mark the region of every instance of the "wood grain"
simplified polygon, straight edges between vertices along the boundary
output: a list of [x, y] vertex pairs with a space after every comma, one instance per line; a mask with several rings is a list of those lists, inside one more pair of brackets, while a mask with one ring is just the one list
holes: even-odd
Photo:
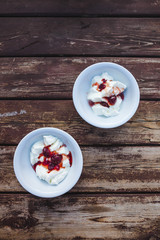
[[81, 71], [90, 65], [99, 62], [114, 62], [119, 64], [127, 68], [134, 75], [138, 82], [140, 88], [141, 94], [141, 99], [160, 99], [160, 59], [156, 58], [118, 58], [98, 57], [96, 58], [92, 57], [88, 58], [84, 57], [78, 58], [73, 57], [69, 58], [25, 58], [0, 58], [0, 73], [1, 71], [0, 80], [1, 85], [0, 92], [0, 98], [16, 98], [23, 98], [27, 99], [31, 98], [34, 99], [38, 98], [45, 99], [72, 99], [72, 90], [75, 80]]
[[125, 0], [118, 1], [120, 0], [109, 1], [111, 0], [99, 0], [101, 1], [85, 0], [78, 1], [70, 0], [44, 0], [46, 1], [40, 0], [28, 1], [22, 0], [17, 0], [15, 3], [11, 0], [0, 0], [0, 15], [7, 16], [7, 15], [16, 16], [46, 16], [71, 16], [69, 15], [76, 16], [91, 16], [95, 15], [104, 16], [112, 16], [116, 15], [121, 16], [129, 15], [134, 16], [141, 15], [146, 16], [150, 15], [154, 16], [155, 15], [160, 14], [160, 2], [157, 0], [140, 0], [142, 1], [134, 0], [129, 1]]
[[88, 145], [104, 145], [106, 146], [114, 144], [160, 144], [160, 120], [159, 118], [160, 106], [159, 102], [153, 101], [142, 101], [136, 114], [129, 122], [119, 128], [109, 129], [102, 129], [96, 128], [86, 123], [78, 114], [75, 109], [71, 100], [47, 100], [49, 101], [39, 100], [13, 101], [9, 100], [7, 101], [1, 101], [1, 108], [0, 119], [1, 123], [0, 140], [0, 144], [17, 144], [21, 139], [23, 137], [32, 130], [41, 127], [57, 127], [68, 132], [77, 140], [79, 144]]
[[160, 56], [160, 27], [159, 29], [160, 22], [160, 18], [91, 18], [73, 18], [61, 18], [18, 18], [3, 18], [3, 21], [0, 21], [1, 36], [0, 39], [0, 56], [25, 56], [64, 55], [68, 55], [111, 56]]
[[[160, 192], [160, 180], [159, 176], [160, 172], [159, 158], [160, 154], [160, 147], [144, 147], [146, 146], [138, 147], [117, 147], [81, 147], [82, 151], [84, 164], [82, 173], [81, 177], [75, 187], [70, 191], [73, 192], [115, 192]], [[1, 154], [0, 159], [1, 164], [0, 173], [0, 192], [25, 192], [25, 191], [18, 182], [15, 176], [13, 169], [13, 164], [12, 164], [15, 147], [13, 146], [2, 146], [0, 149]]]
[[[98, 1], [88, 0], [75, 1], [71, 0], [19, 0], [15, 1], [7, 0], [0, 0], [0, 32], [0, 101], [1, 105], [0, 114], [0, 163], [0, 240], [48, 240], [52, 239], [59, 240], [103, 240], [125, 239], [144, 240], [160, 240], [160, 167], [159, 163], [160, 155], [160, 96], [160, 58], [160, 0], [113, 0], [102, 0]], [[13, 156], [17, 143], [29, 132], [37, 128], [46, 126], [57, 127], [69, 132], [81, 146], [84, 159], [84, 166], [81, 178], [76, 185], [69, 193], [55, 199], [44, 199], [36, 197], [26, 192], [17, 181], [13, 168]], [[82, 120], [74, 108], [71, 98], [73, 85], [77, 76], [83, 69], [92, 64], [101, 61], [110, 61], [118, 63], [124, 66], [133, 73], [137, 80], [141, 91], [141, 102], [138, 110], [134, 117], [122, 127], [106, 130], [93, 127]]]
[[0, 225], [0, 235], [3, 240], [11, 240], [20, 239], [40, 240], [53, 239], [57, 240], [62, 239], [68, 240], [91, 239], [108, 239], [106, 240], [115, 239], [132, 239], [137, 240], [154, 239], [158, 240], [160, 236], [160, 195], [105, 195], [99, 194], [95, 196], [86, 194], [76, 195], [67, 195], [54, 199], [42, 199], [31, 196], [21, 194], [21, 195], [1, 194], [0, 203], [0, 210], [1, 214]]

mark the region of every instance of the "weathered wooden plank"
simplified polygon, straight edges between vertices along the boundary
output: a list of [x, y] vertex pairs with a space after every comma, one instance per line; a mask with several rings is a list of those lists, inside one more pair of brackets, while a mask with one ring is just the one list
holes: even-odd
[[41, 127], [57, 127], [66, 131], [72, 135], [77, 140], [79, 144], [88, 145], [100, 145], [123, 144], [160, 144], [160, 118], [159, 120], [160, 105], [158, 101], [142, 101], [138, 110], [134, 117], [127, 123], [119, 128], [111, 129], [102, 129], [96, 128], [86, 123], [78, 114], [75, 109], [71, 100], [50, 100], [46, 101], [42, 100], [37, 101], [13, 101], [10, 100], [6, 101], [1, 101], [1, 106], [0, 119], [1, 123], [0, 140], [0, 144], [17, 144], [23, 136], [32, 130]]
[[160, 14], [160, 2], [156, 0], [140, 0], [142, 1], [134, 0], [130, 0], [129, 2], [126, 0], [121, 1], [117, 0], [112, 1], [108, 0], [102, 0], [98, 1], [88, 0], [75, 1], [71, 0], [58, 0], [54, 1], [50, 0], [31, 0], [33, 1], [17, 0], [15, 3], [11, 0], [0, 0], [0, 14], [4, 16], [8, 15], [17, 16], [17, 15], [28, 16], [67, 16], [71, 15], [78, 16], [95, 15], [106, 16], [121, 15], [119, 16], [130, 15], [134, 16], [141, 15], [145, 16], [150, 15], [155, 15]]
[[[160, 168], [159, 161], [160, 151], [160, 147], [144, 147], [146, 146], [138, 147], [120, 147], [81, 147], [84, 159], [84, 165], [82, 174], [80, 179], [76, 185], [71, 191], [74, 192], [152, 192], [156, 192], [160, 191], [160, 180], [159, 176]], [[12, 161], [15, 148], [14, 146], [2, 146], [0, 149], [1, 154], [0, 159], [1, 164], [0, 173], [0, 192], [12, 192], [25, 191], [20, 185], [17, 180], [14, 173]]]
[[86, 194], [82, 195], [67, 195], [54, 199], [42, 199], [28, 195], [21, 195], [7, 194], [1, 194], [0, 203], [0, 211], [1, 215], [0, 224], [0, 235], [2, 240], [29, 239], [33, 240], [60, 239], [70, 240], [87, 239], [124, 239], [132, 239], [136, 240], [153, 239], [159, 239], [160, 235], [160, 195], [106, 195], [98, 194], [94, 196]]
[[124, 66], [134, 75], [138, 82], [140, 88], [141, 94], [142, 99], [160, 99], [160, 59], [156, 58], [115, 58], [101, 57], [94, 58], [92, 57], [88, 58], [82, 57], [84, 58], [60, 58], [54, 57], [56, 58], [0, 58], [0, 81], [1, 85], [0, 92], [0, 98], [22, 98], [65, 99], [71, 99], [72, 95], [72, 89], [76, 78], [83, 69], [92, 64], [99, 62], [114, 62]]
[[102, 18], [73, 18], [49, 18], [45, 18], [3, 18], [3, 21], [0, 21], [1, 36], [0, 39], [0, 56], [32, 56], [39, 55], [37, 56], [50, 55], [89, 55], [93, 56], [97, 55], [110, 56], [160, 56], [160, 27], [159, 29], [160, 22], [159, 18]]

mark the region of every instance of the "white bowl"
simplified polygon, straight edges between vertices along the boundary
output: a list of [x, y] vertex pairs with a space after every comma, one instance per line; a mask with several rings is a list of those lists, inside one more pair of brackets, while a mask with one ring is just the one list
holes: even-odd
[[[97, 63], [90, 66], [83, 70], [77, 78], [74, 85], [73, 90], [73, 99], [74, 105], [76, 109], [79, 114], [85, 121], [94, 126], [101, 128], [112, 128], [117, 127], [127, 122], [135, 113], [138, 107], [140, 99], [140, 93], [139, 88], [137, 82], [131, 73], [125, 68], [117, 64], [109, 62], [100, 62], [102, 63]], [[89, 105], [87, 99], [87, 95], [89, 90], [91, 86], [91, 81], [94, 76], [100, 75], [105, 72], [106, 72], [113, 77], [114, 81], [119, 81], [125, 84], [127, 88], [124, 93], [124, 100], [120, 107], [120, 111], [119, 115], [113, 117], [97, 116]]]
[[[41, 128], [33, 131], [28, 134], [21, 140], [16, 149], [14, 156], [14, 168], [15, 174], [19, 182], [22, 186], [26, 190], [34, 195], [41, 197], [51, 198], [59, 196], [69, 191], [77, 182], [81, 174], [83, 165], [83, 159], [81, 151], [79, 146], [75, 140], [67, 133], [59, 129], [55, 128], [51, 128]], [[41, 180], [37, 177], [35, 172], [32, 167], [30, 161], [30, 154], [31, 146], [36, 142], [43, 139], [41, 138], [45, 135], [51, 135], [55, 136], [61, 140], [67, 147], [72, 154], [73, 163], [71, 168], [68, 174], [64, 180], [56, 186], [50, 185], [45, 181]]]

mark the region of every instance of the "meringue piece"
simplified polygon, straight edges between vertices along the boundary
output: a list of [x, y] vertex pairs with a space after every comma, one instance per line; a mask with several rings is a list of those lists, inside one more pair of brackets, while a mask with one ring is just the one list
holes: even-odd
[[50, 135], [48, 136], [43, 136], [44, 144], [47, 146], [55, 143], [57, 139], [56, 137]]
[[[44, 180], [50, 184], [52, 185], [56, 185], [60, 183], [67, 175], [71, 167], [69, 158], [68, 154], [70, 153], [67, 147], [63, 144], [61, 140], [53, 136], [49, 135], [50, 136], [43, 136], [43, 141], [39, 141], [33, 144], [31, 148], [30, 157], [30, 161], [35, 170], [36, 174], [40, 179]], [[52, 160], [52, 154], [57, 154], [62, 155], [62, 159], [60, 164], [56, 163], [55, 168], [50, 166], [50, 164], [54, 164], [54, 160]], [[49, 156], [45, 157], [43, 150], [44, 147], [49, 149], [51, 153], [50, 154]]]
[[32, 146], [31, 151], [34, 155], [38, 155], [38, 157], [41, 152], [42, 154], [42, 150], [44, 146], [44, 145], [43, 141], [39, 141], [37, 142]]
[[103, 115], [107, 117], [114, 116], [115, 116], [119, 113], [120, 105], [122, 101], [123, 100], [119, 97], [117, 97], [117, 101], [116, 101], [115, 105], [111, 105], [109, 108], [105, 107], [101, 106], [103, 105], [97, 104], [92, 107], [92, 108], [96, 115]]
[[58, 139], [57, 139], [54, 144], [52, 144], [49, 148], [51, 152], [54, 151], [55, 151], [60, 148], [61, 144], [62, 145], [64, 144]]
[[57, 150], [56, 151], [57, 153], [62, 154], [68, 155], [69, 153], [69, 151], [67, 147], [63, 146], [61, 147]]
[[64, 159], [66, 160], [63, 160], [63, 165], [62, 163], [63, 167], [70, 167], [70, 163], [68, 159]]
[[[120, 106], [122, 102], [122, 98], [118, 95], [121, 94], [126, 89], [126, 85], [118, 81], [114, 81], [112, 76], [111, 76], [106, 72], [99, 76], [95, 76], [92, 80], [92, 85], [90, 91], [88, 92], [87, 99], [92, 102], [91, 103], [90, 106], [91, 104], [92, 109], [96, 115], [103, 115], [107, 117], [119, 115]], [[109, 99], [106, 99], [112, 97], [113, 96], [114, 97], [115, 95], [115, 102], [113, 103], [109, 102]], [[104, 102], [108, 103], [108, 107], [103, 104]]]
[[70, 169], [70, 167], [64, 168], [62, 168], [58, 171], [54, 170], [48, 173], [48, 169], [41, 165], [38, 165], [36, 168], [36, 173], [39, 178], [43, 180], [44, 180], [50, 184], [54, 185], [58, 185], [66, 176], [68, 173]]

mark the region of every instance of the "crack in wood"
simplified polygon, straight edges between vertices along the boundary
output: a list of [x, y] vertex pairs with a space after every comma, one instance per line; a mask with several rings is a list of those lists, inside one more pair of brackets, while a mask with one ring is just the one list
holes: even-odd
[[37, 40], [33, 42], [19, 49], [20, 50], [18, 51], [23, 50], [29, 47], [38, 43], [40, 42]]

